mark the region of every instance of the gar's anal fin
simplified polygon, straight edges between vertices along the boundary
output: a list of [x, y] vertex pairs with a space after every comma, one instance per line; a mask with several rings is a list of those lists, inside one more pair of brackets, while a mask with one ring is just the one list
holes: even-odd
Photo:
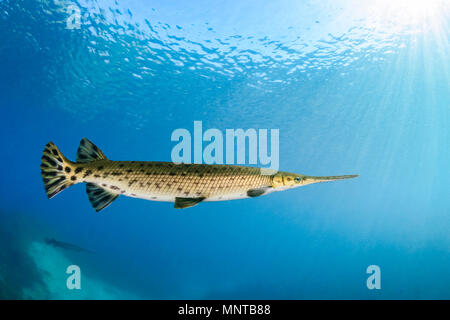
[[90, 201], [93, 207], [97, 212], [105, 208], [111, 204], [118, 196], [118, 195], [104, 189], [93, 183], [86, 183], [86, 190]]

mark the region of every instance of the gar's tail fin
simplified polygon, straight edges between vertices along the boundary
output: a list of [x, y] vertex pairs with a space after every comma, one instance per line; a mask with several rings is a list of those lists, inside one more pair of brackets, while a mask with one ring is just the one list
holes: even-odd
[[74, 164], [66, 158], [64, 156], [52, 142], [49, 142], [44, 149], [42, 158], [41, 159], [41, 173], [48, 198], [52, 198], [59, 193], [68, 187], [74, 184], [75, 182], [70, 180], [70, 175], [74, 169]]
[[87, 193], [90, 201], [95, 210], [99, 211], [105, 208], [113, 202], [118, 196], [118, 195], [97, 185], [97, 184], [88, 182], [83, 179], [92, 174], [92, 170], [88, 168], [89, 163], [101, 160], [108, 160], [100, 149], [87, 139], [83, 138], [78, 149], [76, 163], [72, 162], [65, 157], [51, 141], [45, 147], [41, 161], [41, 173], [48, 198], [52, 198], [60, 192], [76, 183], [86, 182]]

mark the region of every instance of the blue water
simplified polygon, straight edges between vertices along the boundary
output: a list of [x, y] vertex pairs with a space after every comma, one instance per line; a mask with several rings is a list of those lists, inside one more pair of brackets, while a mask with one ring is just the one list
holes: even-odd
[[[234, 299], [450, 299], [450, 63], [450, 4], [445, 1], [320, 1], [186, 1], [174, 0], [140, 1], [34, 1], [4, 0], [0, 2], [0, 135], [1, 139], [0, 220], [0, 297], [19, 299], [214, 299], [221, 298]], [[204, 128], [278, 128], [280, 132], [280, 170], [316, 175], [361, 174], [358, 179], [313, 185], [249, 200], [204, 203], [178, 212], [172, 204], [121, 197], [101, 213], [94, 213], [83, 186], [78, 184], [49, 201], [45, 194], [39, 168], [42, 149], [51, 140], [73, 161], [80, 139], [85, 136], [99, 146], [111, 160], [170, 161], [172, 131], [182, 127], [192, 131], [195, 120], [202, 121]], [[65, 272], [68, 265], [80, 265], [82, 290], [67, 290]], [[45, 245], [44, 239], [48, 237], [77, 245], [95, 254], [73, 252]], [[381, 289], [368, 290], [366, 267], [377, 264], [381, 271]], [[80, 19], [67, 22], [69, 16], [79, 11]]]

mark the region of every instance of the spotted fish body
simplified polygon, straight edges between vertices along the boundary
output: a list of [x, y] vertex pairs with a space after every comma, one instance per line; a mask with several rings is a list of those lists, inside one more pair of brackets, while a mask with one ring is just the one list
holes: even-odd
[[[51, 198], [66, 188], [77, 183], [86, 183], [86, 187], [89, 198], [95, 210], [99, 211], [108, 206], [120, 195], [156, 201], [164, 201], [175, 202], [175, 208], [184, 208], [193, 206], [203, 201], [219, 201], [254, 197], [295, 186], [300, 178], [306, 184], [308, 176], [276, 172], [269, 174], [265, 171], [254, 167], [223, 165], [189, 164], [177, 164], [169, 162], [111, 161], [106, 158], [102, 151], [87, 139], [82, 139], [77, 154], [77, 162], [72, 162], [65, 158], [53, 143], [49, 143], [44, 150], [41, 165], [41, 171], [48, 197]], [[355, 176], [341, 176], [339, 177], [316, 177], [326, 181], [349, 178]]]
[[93, 183], [113, 193], [150, 200], [169, 201], [174, 201], [176, 197], [201, 197], [208, 201], [219, 200], [226, 200], [239, 197], [246, 197], [249, 189], [268, 187], [272, 184], [269, 176], [262, 176], [259, 169], [235, 166], [191, 164], [175, 164], [167, 162], [141, 162], [99, 160], [83, 165], [76, 166], [83, 169], [76, 177], [79, 182]]

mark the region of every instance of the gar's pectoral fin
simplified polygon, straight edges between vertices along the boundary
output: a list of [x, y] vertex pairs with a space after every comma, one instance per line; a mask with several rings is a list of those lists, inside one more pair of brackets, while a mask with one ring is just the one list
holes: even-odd
[[176, 197], [175, 199], [174, 208], [178, 209], [182, 209], [195, 206], [205, 199], [207, 198], [203, 197], [195, 198], [190, 198]]
[[266, 193], [269, 188], [270, 187], [264, 187], [262, 188], [250, 189], [247, 191], [247, 195], [250, 197], [257, 197], [262, 195]]

